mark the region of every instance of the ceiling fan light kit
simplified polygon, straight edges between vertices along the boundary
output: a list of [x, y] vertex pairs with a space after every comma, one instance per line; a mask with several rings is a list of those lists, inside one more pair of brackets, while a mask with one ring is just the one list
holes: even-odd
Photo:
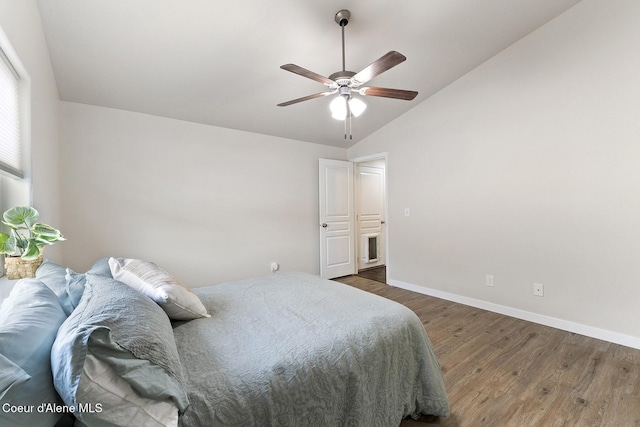
[[361, 99], [344, 96], [337, 96], [329, 105], [333, 118], [339, 120], [346, 120], [347, 116], [358, 117], [363, 113], [367, 106]]
[[363, 96], [373, 96], [405, 100], [413, 100], [419, 92], [406, 90], [374, 87], [361, 87], [365, 83], [384, 72], [406, 60], [405, 56], [395, 51], [389, 52], [357, 73], [345, 69], [345, 50], [344, 27], [348, 24], [351, 14], [348, 10], [344, 9], [337, 12], [334, 18], [336, 23], [342, 28], [342, 71], [334, 72], [328, 78], [293, 64], [286, 64], [279, 67], [285, 70], [316, 81], [325, 85], [328, 90], [278, 104], [278, 106], [282, 107], [325, 96], [336, 95], [334, 100], [330, 104], [330, 108], [333, 118], [345, 121], [345, 140], [347, 136], [346, 128], [347, 124], [346, 119], [349, 118], [349, 128], [351, 124], [351, 118], [360, 116], [366, 108], [366, 104], [358, 97], [352, 95], [357, 94]]

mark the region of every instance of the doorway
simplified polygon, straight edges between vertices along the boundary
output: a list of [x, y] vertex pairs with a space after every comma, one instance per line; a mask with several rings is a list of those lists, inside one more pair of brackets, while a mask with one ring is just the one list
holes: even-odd
[[386, 269], [388, 265], [388, 251], [386, 217], [387, 217], [386, 153], [345, 161], [320, 159], [319, 164], [320, 195], [319, 199], [320, 239], [320, 273], [321, 277], [330, 279], [377, 268], [382, 269], [386, 277]]
[[356, 231], [357, 269], [358, 273], [368, 271], [379, 277], [379, 272], [384, 272], [386, 264], [386, 214], [385, 210], [386, 204], [385, 200], [386, 196], [386, 170], [385, 159], [382, 158], [355, 163], [355, 197]]

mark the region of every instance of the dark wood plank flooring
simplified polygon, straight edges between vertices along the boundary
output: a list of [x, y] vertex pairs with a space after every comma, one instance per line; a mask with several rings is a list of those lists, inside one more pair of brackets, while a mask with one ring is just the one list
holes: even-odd
[[422, 321], [434, 347], [442, 368], [451, 407], [451, 416], [443, 418], [424, 417], [417, 421], [403, 420], [399, 427], [460, 426], [640, 426], [640, 351], [591, 338], [393, 287], [363, 277], [349, 276], [335, 280], [401, 303], [413, 310]]
[[358, 277], [362, 277], [379, 282], [386, 283], [386, 266], [381, 266], [379, 267], [375, 267], [358, 271]]

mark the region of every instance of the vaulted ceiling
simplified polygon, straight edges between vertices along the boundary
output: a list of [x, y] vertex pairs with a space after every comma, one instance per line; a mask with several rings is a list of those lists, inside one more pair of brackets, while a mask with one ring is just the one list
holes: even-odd
[[[261, 1], [173, 0], [37, 0], [61, 100], [115, 108], [321, 144], [348, 147], [385, 125], [447, 85], [574, 5], [581, 0], [406, 0], [399, 2], [384, 0], [265, 0]], [[363, 98], [368, 107], [364, 114], [352, 121], [353, 140], [344, 140], [344, 122], [332, 119], [328, 107], [331, 97], [323, 97], [285, 107], [276, 107], [279, 103], [326, 90], [322, 84], [280, 69], [282, 64], [293, 63], [327, 77], [342, 68], [341, 30], [334, 20], [335, 13], [343, 8], [351, 11], [351, 19], [345, 29], [347, 70], [358, 72], [388, 51], [395, 50], [405, 55], [407, 60], [372, 80], [369, 85], [419, 91], [413, 102], [369, 96]]]

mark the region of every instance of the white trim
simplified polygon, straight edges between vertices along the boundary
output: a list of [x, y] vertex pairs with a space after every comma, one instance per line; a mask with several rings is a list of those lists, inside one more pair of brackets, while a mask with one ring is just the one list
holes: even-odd
[[434, 297], [466, 305], [520, 319], [598, 339], [633, 348], [640, 349], [640, 337], [636, 337], [556, 318], [493, 303], [446, 292], [408, 283], [396, 280], [389, 279], [388, 284], [392, 286]]
[[370, 162], [368, 161], [379, 160], [384, 159], [386, 164], [387, 158], [387, 154], [385, 151], [384, 153], [380, 153], [366, 156], [349, 159], [350, 162], [357, 163]]

